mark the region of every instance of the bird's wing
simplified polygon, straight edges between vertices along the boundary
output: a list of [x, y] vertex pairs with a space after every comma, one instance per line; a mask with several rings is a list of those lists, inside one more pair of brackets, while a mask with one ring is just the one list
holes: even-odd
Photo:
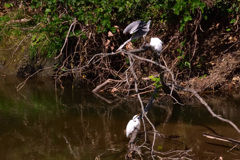
[[148, 33], [140, 29], [134, 33], [131, 38], [133, 39], [131, 40], [136, 39], [137, 39], [147, 34]]
[[134, 125], [134, 121], [132, 120], [130, 120], [127, 125], [126, 130], [126, 137], [128, 137], [133, 131], [135, 126]]
[[149, 30], [151, 22], [151, 20], [150, 20], [146, 23], [143, 21], [142, 20], [138, 27], [138, 29], [144, 30], [148, 29]]
[[134, 21], [127, 26], [124, 30], [123, 33], [125, 34], [129, 32], [131, 34], [135, 33], [137, 30], [139, 26], [142, 21], [141, 20], [137, 20], [135, 21]]
[[138, 27], [134, 34], [133, 33], [132, 39], [137, 39], [143, 36], [146, 36], [149, 31], [149, 27], [150, 27], [151, 20], [150, 20], [146, 23], [142, 21], [141, 22]]

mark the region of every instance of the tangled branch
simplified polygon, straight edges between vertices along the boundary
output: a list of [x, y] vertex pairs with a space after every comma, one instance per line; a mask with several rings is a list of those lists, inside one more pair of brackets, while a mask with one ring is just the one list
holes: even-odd
[[[130, 50], [129, 51], [123, 50], [115, 52], [109, 53], [103, 53], [95, 54], [89, 61], [87, 65], [82, 67], [82, 69], [92, 64], [96, 64], [100, 62], [102, 58], [119, 54], [123, 54], [128, 57], [129, 63], [129, 67], [124, 71], [125, 77], [123, 75], [121, 80], [107, 80], [96, 87], [93, 91], [95, 92], [99, 90], [99, 88], [103, 88], [103, 87], [111, 82], [120, 83], [124, 86], [124, 83], [129, 85], [133, 84], [135, 89], [136, 94], [141, 107], [142, 113], [142, 119], [145, 136], [143, 144], [138, 146], [135, 141], [138, 134], [139, 130], [135, 129], [133, 133], [129, 142], [128, 149], [128, 153], [126, 154], [126, 158], [133, 158], [135, 152], [142, 160], [141, 148], [147, 148], [151, 151], [150, 155], [153, 159], [161, 157], [163, 159], [165, 159], [161, 156], [166, 156], [171, 159], [178, 158], [183, 158], [188, 159], [193, 155], [189, 154], [192, 150], [182, 151], [184, 150], [175, 151], [164, 153], [158, 152], [154, 150], [154, 146], [158, 132], [155, 128], [151, 121], [147, 116], [147, 112], [144, 110], [144, 106], [139, 91], [140, 89], [138, 84], [139, 84], [141, 80], [140, 76], [136, 72], [136, 67], [137, 61], [141, 61], [145, 62], [150, 63], [157, 67], [159, 74], [161, 78], [161, 83], [163, 86], [163, 91], [168, 94], [169, 94], [173, 101], [179, 104], [183, 105], [180, 97], [177, 92], [177, 90], [180, 90], [191, 93], [202, 103], [211, 114], [214, 117], [231, 125], [236, 131], [240, 133], [239, 128], [231, 121], [221, 117], [220, 115], [216, 115], [208, 105], [198, 93], [193, 89], [185, 88], [178, 85], [173, 72], [164, 64], [158, 63], [159, 58], [154, 58], [154, 60], [145, 58], [135, 54], [148, 51], [150, 48], [148, 44], [142, 48]], [[152, 128], [153, 132], [153, 139], [150, 148], [145, 145], [146, 139], [147, 139], [146, 122], [149, 123]], [[169, 74], [171, 78], [166, 82], [165, 74]], [[154, 99], [149, 102], [153, 103], [157, 95], [153, 95]]]

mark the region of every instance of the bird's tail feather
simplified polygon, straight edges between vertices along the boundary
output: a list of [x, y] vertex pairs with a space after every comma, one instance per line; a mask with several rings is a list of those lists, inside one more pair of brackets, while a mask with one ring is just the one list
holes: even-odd
[[146, 26], [148, 27], [146, 28], [149, 28], [151, 23], [151, 20], [148, 21]]

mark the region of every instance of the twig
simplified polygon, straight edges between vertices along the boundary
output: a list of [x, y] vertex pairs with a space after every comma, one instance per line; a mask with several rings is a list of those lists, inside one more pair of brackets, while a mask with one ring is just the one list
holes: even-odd
[[74, 157], [76, 160], [77, 158], [77, 157], [73, 151], [73, 150], [70, 143], [69, 142], [65, 136], [62, 137], [64, 138], [66, 143], [68, 146], [68, 148], [70, 152]]
[[69, 35], [72, 28], [77, 22], [76, 18], [75, 17], [69, 28], [68, 32], [66, 36], [65, 41], [62, 47], [58, 56], [54, 58], [57, 59], [62, 55], [63, 49], [64, 49], [66, 44], [68, 40]]
[[45, 69], [53, 68], [51, 67], [46, 67], [41, 69], [40, 69], [35, 72], [26, 78], [24, 81], [17, 85], [16, 90], [17, 88], [17, 92], [19, 92], [24, 86], [29, 79], [41, 71]]

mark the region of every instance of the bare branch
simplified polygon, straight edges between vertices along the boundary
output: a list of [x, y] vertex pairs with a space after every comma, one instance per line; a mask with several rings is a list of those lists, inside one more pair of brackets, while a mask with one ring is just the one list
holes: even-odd
[[35, 72], [26, 78], [24, 81], [17, 85], [16, 90], [17, 88], [17, 92], [21, 90], [29, 79], [38, 73], [46, 69], [49, 69], [53, 67], [46, 67], [41, 69], [40, 69]]
[[238, 145], [240, 145], [240, 141], [234, 139], [221, 136], [217, 135], [212, 135], [205, 133], [203, 133], [203, 137], [204, 136], [207, 138], [217, 140], [226, 142], [231, 143]]
[[213, 117], [218, 119], [229, 124], [239, 133], [240, 133], [240, 131], [238, 127], [231, 121], [227, 119], [221, 117], [221, 115], [216, 115], [212, 110], [210, 107], [202, 98], [194, 89], [187, 88], [187, 89], [185, 88], [182, 90], [187, 91], [193, 93], [194, 96], [203, 104]]
[[123, 82], [123, 80], [119, 80], [109, 79], [107, 80], [101, 84], [96, 87], [96, 88], [91, 91], [95, 93], [97, 92], [103, 87], [109, 83], [114, 82], [118, 82], [116, 83]]
[[75, 17], [69, 28], [68, 32], [66, 36], [65, 41], [62, 47], [58, 56], [54, 58], [57, 59], [62, 55], [63, 49], [64, 49], [66, 44], [68, 40], [68, 38], [73, 26], [75, 26], [77, 22], [76, 18]]

